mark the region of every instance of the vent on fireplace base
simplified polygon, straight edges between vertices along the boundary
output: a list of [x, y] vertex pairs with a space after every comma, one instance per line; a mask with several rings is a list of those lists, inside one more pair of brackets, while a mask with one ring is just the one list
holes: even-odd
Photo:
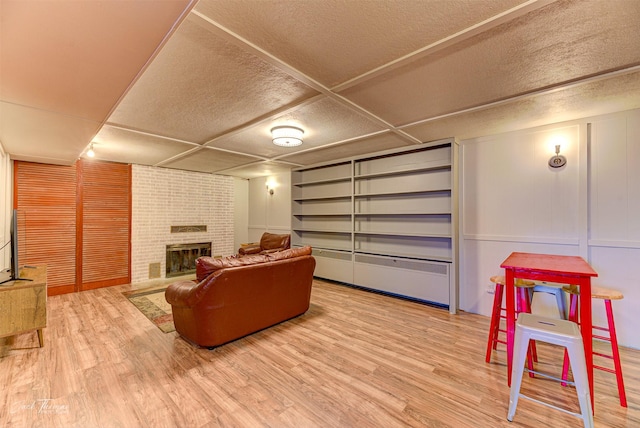
[[175, 244], [166, 246], [166, 277], [171, 277], [189, 274], [196, 272], [196, 267], [195, 263], [197, 258], [203, 256], [211, 256], [211, 242], [205, 243]]

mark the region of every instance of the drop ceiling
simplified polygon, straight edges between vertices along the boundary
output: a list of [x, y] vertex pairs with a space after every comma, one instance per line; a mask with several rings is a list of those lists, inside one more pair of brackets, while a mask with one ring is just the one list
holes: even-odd
[[[96, 159], [230, 175], [249, 178], [284, 172], [291, 168], [450, 137], [464, 139], [640, 107], [640, 0], [521, 1], [517, 0], [210, 0], [48, 1], [0, 0], [0, 148], [13, 159], [67, 165], [84, 156], [93, 142]], [[271, 144], [270, 128], [285, 124], [304, 128], [304, 144], [292, 149]]]

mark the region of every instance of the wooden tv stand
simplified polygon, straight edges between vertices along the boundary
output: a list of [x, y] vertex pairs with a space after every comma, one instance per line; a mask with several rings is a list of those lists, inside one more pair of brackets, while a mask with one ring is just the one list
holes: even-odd
[[[35, 330], [37, 331], [40, 347], [44, 346], [43, 330], [46, 326], [46, 302], [47, 298], [46, 265], [36, 267], [25, 267], [20, 270], [19, 278], [24, 278], [30, 280], [13, 280], [0, 285], [0, 338], [8, 337]], [[6, 340], [0, 339], [0, 342]]]

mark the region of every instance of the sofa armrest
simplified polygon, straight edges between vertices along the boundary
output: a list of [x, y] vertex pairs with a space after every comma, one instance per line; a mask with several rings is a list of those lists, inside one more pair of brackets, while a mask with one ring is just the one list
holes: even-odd
[[165, 300], [173, 306], [186, 307], [193, 307], [200, 299], [199, 293], [197, 292], [200, 285], [194, 281], [181, 281], [170, 284], [165, 291]]
[[250, 244], [252, 245], [247, 245], [242, 247], [238, 250], [238, 254], [242, 255], [253, 254], [257, 254], [261, 252], [261, 248], [259, 244]]

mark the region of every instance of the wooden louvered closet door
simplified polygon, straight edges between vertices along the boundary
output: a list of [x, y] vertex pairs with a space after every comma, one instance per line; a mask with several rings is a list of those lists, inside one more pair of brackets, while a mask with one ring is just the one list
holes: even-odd
[[130, 246], [131, 202], [131, 167], [124, 164], [89, 161], [79, 161], [79, 190], [82, 203], [82, 255], [82, 266], [80, 290], [84, 290], [114, 285], [130, 283]]
[[52, 295], [122, 284], [130, 283], [131, 176], [130, 165], [79, 160], [74, 166], [63, 166], [14, 161], [14, 207], [19, 210], [20, 265], [47, 265], [48, 294]]
[[19, 242], [19, 265], [47, 265], [47, 276], [48, 294], [61, 294], [75, 291], [76, 284], [76, 167], [14, 161], [14, 207], [19, 210], [18, 220]]

